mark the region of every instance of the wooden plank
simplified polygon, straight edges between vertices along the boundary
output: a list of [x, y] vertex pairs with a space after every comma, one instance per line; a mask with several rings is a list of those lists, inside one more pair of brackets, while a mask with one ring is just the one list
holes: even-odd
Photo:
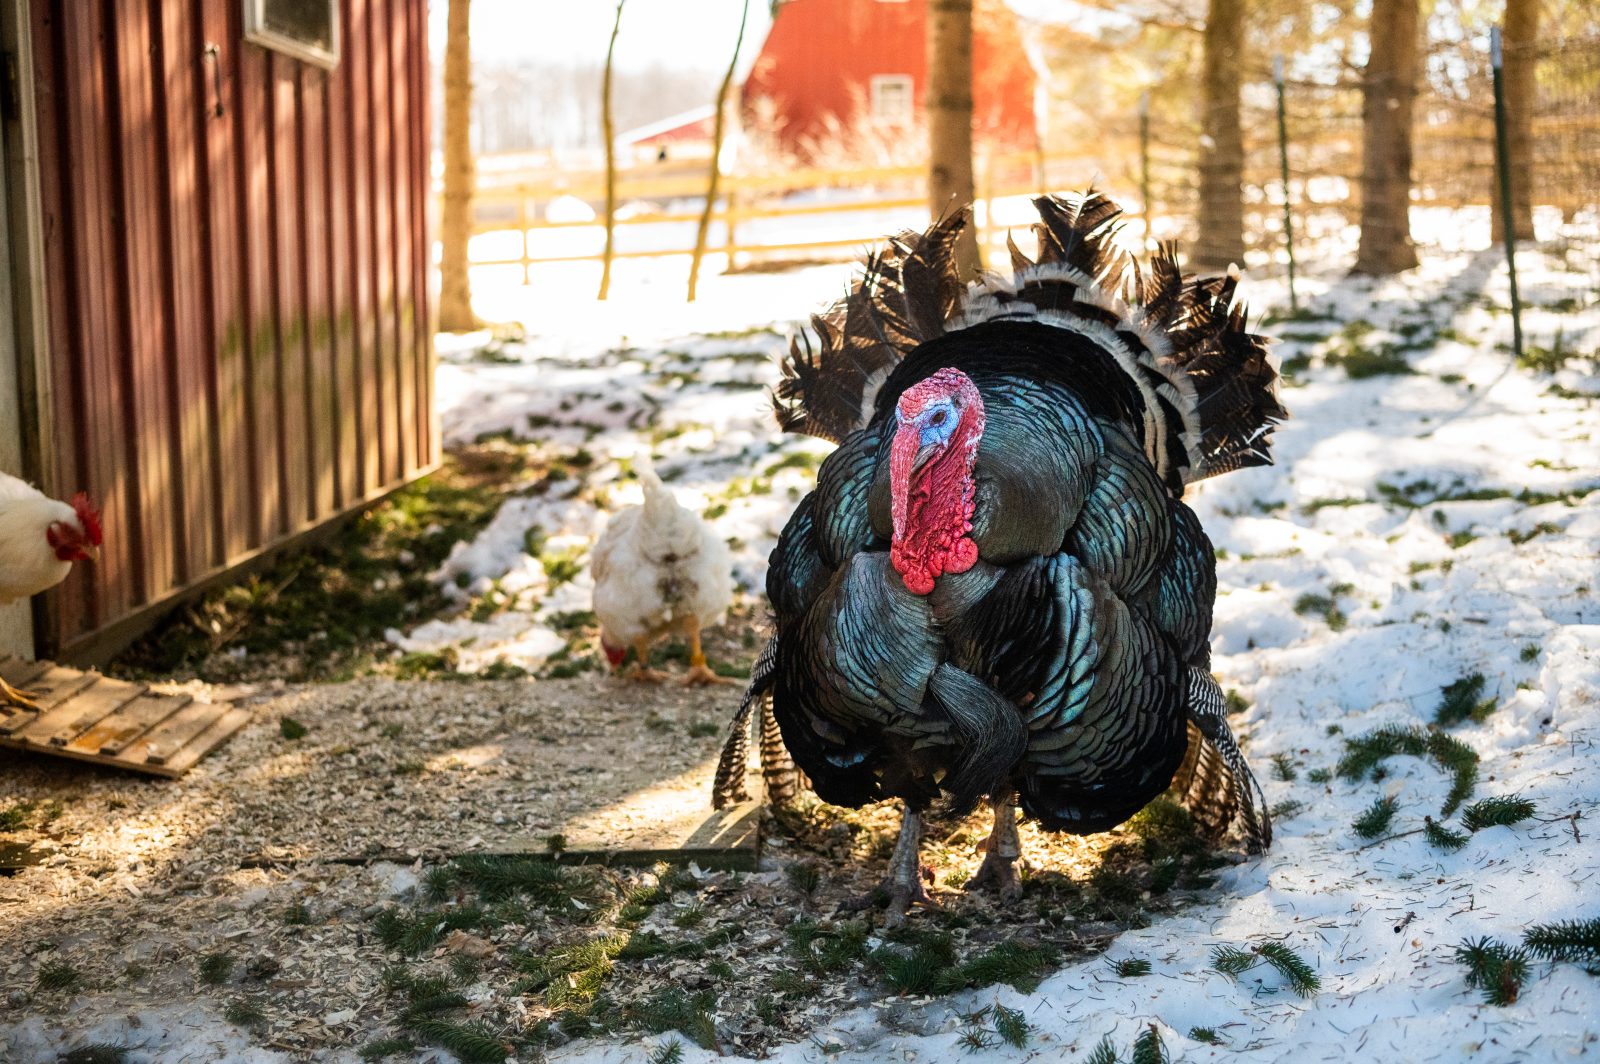
[[280, 349], [276, 411], [283, 482], [284, 530], [291, 534], [309, 524], [308, 416], [306, 403], [308, 344], [304, 281], [303, 209], [300, 158], [301, 107], [298, 74], [300, 62], [276, 52], [270, 54], [268, 90], [272, 99], [273, 130], [271, 191]]
[[29, 682], [28, 687], [30, 694], [41, 711], [48, 711], [94, 683], [97, 675], [51, 664], [46, 671]]
[[115, 755], [120, 753], [152, 728], [185, 707], [192, 700], [187, 696], [174, 696], [145, 694], [124, 705], [118, 712], [106, 718], [60, 749], [84, 754]]
[[142, 771], [160, 771], [163, 775], [175, 776], [180, 775], [231, 737], [253, 718], [253, 714], [248, 710], [219, 703], [212, 708], [222, 711], [212, 716], [208, 725], [186, 743], [172, 752], [159, 758], [147, 756], [145, 764], [137, 767]]
[[370, 121], [372, 88], [369, 37], [369, 0], [344, 0], [345, 26], [344, 45], [346, 54], [339, 68], [348, 90], [344, 134], [351, 153], [346, 208], [353, 264], [351, 302], [357, 360], [352, 405], [358, 416], [359, 472], [359, 494], [365, 496], [378, 491], [384, 483], [384, 442], [380, 419], [381, 356], [376, 303], [375, 222], [371, 190], [373, 181], [372, 150], [366, 131]]
[[[244, 247], [246, 337], [244, 350], [249, 364], [246, 376], [248, 445], [237, 457], [252, 464], [256, 490], [252, 495], [256, 532], [253, 545], [260, 549], [279, 539], [288, 526], [283, 509], [283, 477], [277, 415], [279, 349], [276, 278], [273, 262], [274, 205], [271, 186], [274, 131], [267, 54], [261, 47], [242, 43], [237, 46], [237, 88], [233, 101], [241, 119], [235, 128], [234, 165], [241, 203], [239, 235]], [[243, 41], [242, 4], [228, 3], [229, 42]]]
[[410, 20], [409, 50], [413, 63], [413, 134], [410, 161], [413, 170], [412, 207], [415, 217], [414, 240], [414, 287], [416, 312], [414, 325], [418, 344], [419, 401], [418, 406], [422, 443], [421, 462], [430, 468], [440, 460], [440, 432], [435, 408], [434, 385], [436, 372], [431, 295], [432, 240], [428, 216], [431, 184], [430, 88], [426, 0], [412, 0], [408, 5]]
[[145, 685], [96, 676], [97, 681], [70, 700], [45, 713], [25, 728], [12, 734], [15, 739], [54, 746], [64, 745], [120, 708], [146, 692]]
[[0, 677], [13, 687], [23, 688], [45, 673], [50, 668], [52, 663], [45, 661], [24, 661], [14, 658], [7, 658], [0, 662]]
[[308, 330], [304, 398], [306, 426], [307, 517], [314, 522], [336, 513], [338, 463], [334, 454], [341, 415], [334, 400], [333, 307], [329, 299], [329, 215], [327, 211], [328, 164], [325, 141], [327, 76], [323, 71], [302, 65], [299, 74], [300, 120], [297, 124], [301, 208], [299, 212], [303, 235], [303, 305]]
[[119, 751], [113, 751], [119, 761], [130, 763], [145, 763], [161, 765], [233, 708], [227, 704], [189, 701], [186, 705]]
[[410, 190], [412, 160], [410, 136], [411, 81], [408, 69], [409, 36], [401, 6], [410, 6], [410, 0], [391, 0], [386, 23], [395, 29], [388, 36], [387, 102], [385, 119], [390, 129], [389, 170], [396, 356], [397, 439], [401, 477], [422, 465], [417, 415], [418, 388], [417, 361], [418, 353], [414, 330], [416, 293], [412, 283], [412, 208]]
[[238, 93], [240, 50], [249, 47], [230, 32], [229, 19], [239, 6], [234, 0], [204, 0], [202, 16], [203, 39], [218, 49], [214, 56], [202, 59], [203, 93], [203, 176], [199, 188], [208, 210], [202, 219], [208, 283], [203, 286], [208, 296], [214, 394], [218, 492], [212, 504], [220, 509], [224, 562], [236, 562], [261, 543], [255, 504], [261, 490], [253, 452], [254, 416], [250, 387], [248, 255], [244, 243], [246, 209], [236, 152], [244, 129]]
[[160, 4], [156, 16], [156, 116], [164, 134], [165, 151], [156, 153], [164, 194], [161, 199], [167, 237], [163, 287], [168, 330], [166, 341], [174, 437], [167, 443], [173, 456], [174, 484], [182, 493], [175, 501], [183, 551], [177, 559], [177, 581], [185, 585], [224, 562], [221, 546], [222, 505], [215, 444], [217, 439], [210, 288], [213, 281], [204, 247], [208, 209], [201, 187], [201, 140], [207, 119], [200, 93], [211, 94], [210, 62], [196, 53], [198, 2]]
[[323, 299], [333, 322], [330, 348], [333, 365], [331, 392], [335, 475], [334, 486], [335, 505], [340, 511], [360, 496], [361, 441], [359, 435], [359, 412], [357, 331], [354, 316], [353, 218], [349, 209], [352, 152], [347, 124], [350, 120], [348, 73], [338, 70], [326, 79], [322, 137], [327, 168], [325, 216], [330, 226], [325, 242], [328, 255], [327, 269], [329, 290]]
[[389, 21], [387, 0], [366, 0], [367, 58], [367, 126], [363, 137], [370, 147], [367, 195], [370, 202], [373, 244], [371, 265], [375, 294], [377, 373], [375, 384], [378, 418], [377, 431], [381, 484], [397, 482], [402, 473], [398, 439], [398, 345], [396, 339], [394, 260], [391, 236], [392, 188], [391, 166], [392, 136], [387, 114]]
[[166, 197], [155, 162], [162, 149], [154, 139], [157, 129], [149, 5], [125, 0], [106, 5], [119, 10], [109, 29], [115, 62], [115, 92], [112, 98], [112, 171], [120, 184], [119, 215], [114, 229], [121, 267], [113, 289], [129, 343], [121, 351], [130, 378], [132, 402], [119, 413], [133, 458], [129, 489], [140, 519], [140, 577], [133, 592], [135, 605], [153, 601], [179, 585], [175, 562], [183, 550], [183, 528], [174, 520], [173, 501], [183, 497], [183, 472], [172, 463], [170, 442], [176, 434], [167, 346], [168, 326], [162, 288], [173, 281], [163, 268], [165, 233], [161, 226], [161, 201]]
[[[705, 789], [699, 786], [686, 788], [669, 783], [631, 793], [623, 802], [575, 817], [557, 830], [567, 841], [559, 859], [566, 861], [646, 866], [661, 860], [678, 861], [693, 860], [705, 867], [732, 869], [757, 867], [760, 851], [760, 802], [753, 801], [719, 811], [708, 810]], [[528, 843], [529, 853], [547, 849], [544, 844]]]

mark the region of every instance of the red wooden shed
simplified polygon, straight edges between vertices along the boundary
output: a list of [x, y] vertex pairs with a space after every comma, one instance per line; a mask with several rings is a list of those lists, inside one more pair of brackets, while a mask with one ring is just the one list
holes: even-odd
[[[834, 127], [848, 128], [864, 109], [873, 120], [915, 122], [921, 114], [927, 69], [926, 25], [928, 0], [786, 0], [777, 7], [773, 24], [742, 88], [742, 111], [747, 124], [770, 114], [778, 141], [795, 155], [806, 159], [812, 146]], [[1025, 50], [1014, 13], [1000, 0], [975, 0], [973, 21], [974, 145], [1001, 151], [1032, 151], [1037, 145], [1036, 96], [1038, 78]]]
[[0, 465], [60, 497], [87, 488], [103, 505], [107, 538], [101, 562], [78, 566], [64, 585], [0, 622], [0, 649], [90, 662], [107, 657], [182, 597], [402, 485], [438, 462], [428, 288], [429, 116], [425, 0], [18, 0], [4, 4], [3, 43], [12, 78], [4, 112], [4, 220], [11, 255], [0, 267]]

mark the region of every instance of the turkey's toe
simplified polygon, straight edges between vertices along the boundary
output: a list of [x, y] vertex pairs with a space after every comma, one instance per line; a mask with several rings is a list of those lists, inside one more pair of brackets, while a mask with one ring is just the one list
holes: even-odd
[[993, 890], [1002, 901], [1014, 901], [1022, 895], [1022, 887], [1015, 865], [1015, 857], [1006, 857], [995, 851], [990, 851], [976, 872], [966, 885], [968, 890]]

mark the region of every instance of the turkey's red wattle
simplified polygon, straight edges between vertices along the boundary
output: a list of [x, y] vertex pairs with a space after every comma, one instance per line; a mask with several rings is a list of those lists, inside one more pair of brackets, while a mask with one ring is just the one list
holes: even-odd
[[[893, 532], [890, 560], [909, 591], [920, 596], [932, 592], [936, 578], [945, 573], [961, 573], [971, 569], [978, 559], [977, 546], [967, 534], [972, 528], [975, 486], [972, 471], [984, 424], [983, 403], [970, 379], [957, 371], [945, 370], [907, 392], [900, 400], [901, 424], [891, 445], [890, 470]], [[914, 419], [931, 400], [953, 394], [962, 402], [958, 423], [946, 441], [920, 466], [915, 463], [921, 445], [921, 427]]]

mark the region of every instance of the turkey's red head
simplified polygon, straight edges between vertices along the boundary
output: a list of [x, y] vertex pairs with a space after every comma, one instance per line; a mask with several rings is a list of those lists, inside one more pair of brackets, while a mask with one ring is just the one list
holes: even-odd
[[978, 559], [977, 547], [969, 537], [974, 506], [973, 468], [986, 417], [982, 399], [972, 380], [960, 371], [946, 367], [902, 393], [896, 407], [897, 425], [891, 447], [890, 465], [893, 529], [890, 560], [913, 594], [928, 594], [939, 574], [967, 572]]
[[103, 535], [100, 515], [87, 493], [79, 492], [70, 502], [75, 514], [76, 522], [60, 521], [52, 523], [46, 530], [47, 541], [59, 560], [69, 562], [94, 560], [102, 543]]

